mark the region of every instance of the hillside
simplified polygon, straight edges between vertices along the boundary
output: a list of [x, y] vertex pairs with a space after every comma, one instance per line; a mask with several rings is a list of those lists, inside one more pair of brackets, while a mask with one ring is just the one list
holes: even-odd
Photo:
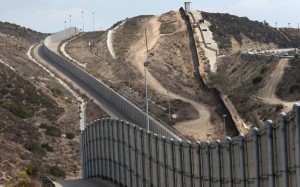
[[231, 52], [236, 52], [240, 50], [257, 50], [257, 51], [275, 48], [292, 48], [299, 47], [299, 39], [300, 35], [299, 30], [293, 29], [278, 29], [271, 27], [265, 22], [252, 21], [245, 17], [240, 17], [228, 14], [220, 13], [214, 13], [202, 12], [203, 18], [211, 23], [210, 29], [213, 33], [214, 39], [217, 41], [221, 54], [228, 54]]
[[[69, 42], [66, 46], [66, 50], [68, 54], [78, 61], [82, 61], [83, 56], [86, 64], [87, 70], [113, 88], [132, 100], [140, 106], [144, 108], [144, 71], [142, 65], [144, 61], [148, 60], [152, 62], [148, 69], [148, 81], [149, 97], [151, 100], [149, 108], [154, 115], [173, 127], [178, 129], [181, 133], [190, 138], [205, 140], [208, 132], [213, 132], [215, 138], [221, 135], [222, 118], [223, 110], [216, 99], [214, 95], [204, 89], [194, 76], [194, 68], [192, 55], [190, 51], [190, 41], [185, 22], [177, 11], [172, 11], [159, 16], [138, 16], [127, 20], [113, 31], [113, 48], [116, 54], [116, 59], [113, 58], [107, 47], [107, 40], [108, 32], [101, 33], [97, 36], [91, 33], [85, 33], [83, 36]], [[145, 40], [145, 29], [148, 40], [148, 52], [147, 52]], [[169, 106], [172, 117], [169, 116]], [[183, 38], [179, 42], [178, 38]], [[236, 134], [233, 130], [231, 133]], [[131, 89], [129, 92], [129, 85]]]
[[[22, 181], [17, 181], [19, 175], [26, 171], [27, 175], [33, 178], [33, 182], [42, 172], [52, 177], [65, 178], [63, 177], [75, 178], [80, 176], [79, 138], [80, 133], [79, 128], [79, 113], [78, 104], [74, 96], [54, 78], [45, 71], [30, 60], [26, 54], [32, 44], [41, 42], [48, 34], [39, 33], [13, 24], [0, 22], [0, 114], [1, 118], [0, 125], [0, 184], [5, 184], [16, 185]], [[93, 103], [89, 103], [87, 107], [87, 118], [91, 121], [106, 114]], [[57, 174], [58, 171], [62, 172]], [[31, 182], [27, 180], [25, 182]]]

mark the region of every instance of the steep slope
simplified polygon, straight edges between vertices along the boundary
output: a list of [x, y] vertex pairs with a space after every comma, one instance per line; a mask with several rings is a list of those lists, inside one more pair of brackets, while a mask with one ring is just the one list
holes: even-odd
[[[65, 178], [63, 177], [75, 178], [80, 176], [79, 137], [80, 133], [79, 126], [79, 113], [78, 104], [74, 96], [52, 76], [34, 63], [28, 58], [27, 53], [30, 47], [35, 43], [39, 43], [47, 34], [40, 33], [8, 23], [0, 23], [0, 115], [1, 119], [0, 124], [0, 184], [18, 185], [17, 177], [25, 172], [34, 179], [38, 179], [40, 173], [44, 173], [52, 177]], [[102, 116], [102, 111], [97, 108], [93, 104], [89, 103], [87, 107], [89, 120]], [[57, 171], [61, 173], [54, 173]]]
[[298, 39], [297, 35], [289, 34], [292, 33], [286, 30], [288, 29], [277, 29], [269, 26], [266, 22], [264, 23], [256, 21], [252, 21], [245, 17], [240, 17], [228, 14], [217, 13], [213, 13], [201, 12], [205, 20], [208, 20], [211, 24], [210, 29], [213, 33], [213, 35], [219, 46], [221, 54], [228, 54], [231, 52], [236, 52], [240, 50], [264, 50], [272, 48], [287, 48], [298, 47], [299, 45]]

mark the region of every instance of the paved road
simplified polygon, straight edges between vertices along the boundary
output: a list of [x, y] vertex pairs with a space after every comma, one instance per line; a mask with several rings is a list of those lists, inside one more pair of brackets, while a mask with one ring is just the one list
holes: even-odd
[[91, 86], [86, 84], [78, 77], [73, 74], [68, 70], [61, 66], [44, 55], [43, 47], [42, 43], [34, 48], [34, 55], [36, 59], [46, 65], [48, 65], [49, 69], [56, 70], [57, 73], [64, 78], [65, 78], [73, 82], [75, 87], [80, 89], [80, 91], [84, 93], [91, 98], [93, 98], [96, 104], [97, 104], [104, 110], [112, 117], [125, 120], [132, 123], [137, 124], [138, 124], [135, 120], [130, 117], [121, 110], [114, 106], [111, 102], [101, 95]]
[[56, 187], [116, 187], [120, 185], [114, 183], [110, 181], [99, 179], [89, 179], [87, 180], [74, 180], [60, 181], [56, 181], [55, 183]]

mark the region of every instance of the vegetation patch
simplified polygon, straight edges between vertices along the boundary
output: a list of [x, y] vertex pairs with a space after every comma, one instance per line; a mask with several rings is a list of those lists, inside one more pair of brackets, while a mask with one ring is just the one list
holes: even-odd
[[44, 143], [40, 146], [45, 149], [49, 152], [53, 152], [54, 150], [52, 146], [51, 147], [48, 143]]
[[64, 95], [62, 91], [58, 88], [51, 88], [51, 91], [54, 97], [62, 97]]
[[1, 107], [7, 110], [8, 110], [15, 115], [21, 118], [26, 119], [32, 117], [33, 115], [24, 105], [20, 104], [9, 103], [5, 103], [1, 105]]
[[46, 129], [45, 134], [49, 135], [50, 136], [58, 137], [61, 136], [61, 130], [58, 128], [54, 126], [43, 123], [43, 124], [40, 125], [40, 128]]
[[30, 142], [26, 143], [24, 147], [26, 147], [24, 148], [31, 152], [42, 157], [46, 155], [46, 152], [45, 151], [38, 143], [34, 142]]
[[49, 171], [53, 176], [61, 178], [65, 178], [66, 177], [66, 173], [62, 168], [57, 165], [53, 166], [51, 166], [49, 170]]
[[71, 139], [75, 138], [75, 137], [74, 133], [68, 132], [66, 133], [66, 137], [67, 139]]

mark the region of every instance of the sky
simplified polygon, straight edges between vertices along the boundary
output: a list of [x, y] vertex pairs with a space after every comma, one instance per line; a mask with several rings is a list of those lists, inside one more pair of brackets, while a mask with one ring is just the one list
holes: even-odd
[[[184, 7], [184, 1], [180, 0], [90, 0], [0, 0], [0, 21], [13, 23], [44, 33], [53, 33], [64, 29], [65, 27], [74, 26], [85, 31], [102, 30], [108, 28], [117, 22], [124, 19], [140, 15], [159, 15], [174, 10], [179, 10], [180, 7]], [[288, 27], [289, 22], [291, 27], [297, 28], [300, 21], [300, 0], [212, 0], [189, 0], [191, 3], [192, 10], [199, 10], [209, 12], [214, 12], [227, 13], [243, 17], [247, 17], [252, 20], [263, 21], [267, 21], [270, 25], [275, 27], [276, 21], [278, 27]]]

